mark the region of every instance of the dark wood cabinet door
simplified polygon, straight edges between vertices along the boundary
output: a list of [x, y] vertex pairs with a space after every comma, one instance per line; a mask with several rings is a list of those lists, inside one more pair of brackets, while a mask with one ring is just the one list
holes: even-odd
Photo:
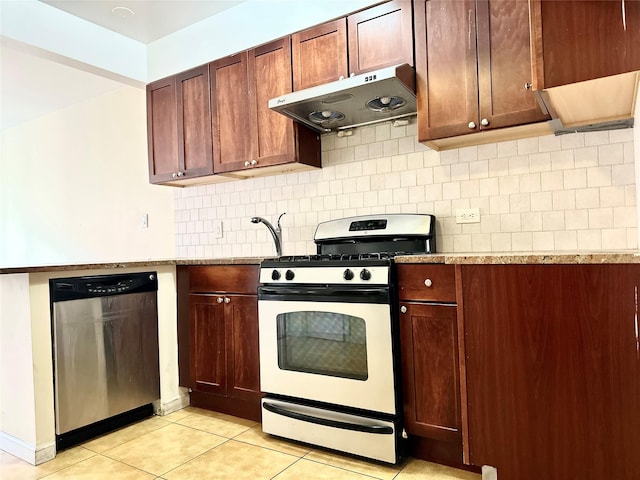
[[633, 265], [463, 265], [462, 272], [464, 305], [470, 458], [472, 464], [497, 466], [499, 478], [505, 480], [532, 480], [540, 478], [540, 471], [547, 480], [638, 479], [640, 470], [640, 347], [638, 341], [637, 294], [640, 283], [640, 266]]
[[360, 74], [381, 68], [406, 63], [414, 66], [412, 4], [410, 0], [395, 0], [358, 12], [347, 17], [349, 53], [349, 74]]
[[401, 302], [401, 306], [406, 308], [406, 312], [400, 314], [400, 323], [405, 427], [408, 433], [437, 440], [462, 443], [461, 427], [457, 322], [456, 307], [418, 303]]
[[192, 295], [189, 298], [190, 344], [190, 360], [191, 388], [203, 392], [221, 394], [226, 394], [227, 377], [226, 366], [225, 309], [223, 300], [218, 303], [218, 299], [224, 297], [215, 295]]
[[232, 397], [250, 399], [260, 399], [259, 352], [257, 296], [253, 295], [227, 295], [229, 302], [226, 307], [228, 357], [227, 362], [227, 394]]
[[257, 162], [256, 167], [286, 163], [295, 161], [295, 142], [293, 121], [283, 115], [273, 111], [268, 106], [268, 101], [272, 98], [292, 92], [292, 76], [290, 36], [249, 51], [249, 68], [251, 104], [253, 113], [251, 117], [253, 135], [255, 139], [254, 148], [251, 159]]
[[531, 0], [531, 32], [535, 50], [534, 73], [537, 80], [535, 87], [540, 90], [548, 88], [638, 70], [640, 70], [640, 2], [636, 0], [617, 1], [599, 0], [566, 0], [562, 1], [540, 0]]
[[479, 119], [478, 126], [480, 130], [499, 128], [536, 122], [550, 119], [539, 107], [531, 86], [532, 77], [529, 23], [529, 5], [527, 0], [478, 0], [476, 4], [477, 10], [477, 41], [479, 104]]
[[292, 35], [292, 49], [293, 87], [294, 91], [300, 90], [335, 81], [348, 76], [346, 19], [342, 18], [306, 30]]
[[209, 69], [206, 65], [177, 75], [176, 80], [178, 135], [178, 151], [181, 170], [186, 178], [213, 174], [211, 120], [209, 74]]
[[150, 83], [146, 88], [148, 149], [149, 177], [151, 183], [160, 183], [173, 179], [172, 175], [179, 170], [179, 163], [177, 147], [177, 121], [176, 82], [175, 76]]
[[418, 106], [418, 141], [424, 141], [473, 133], [478, 131], [478, 92], [476, 58], [476, 41], [475, 0], [450, 1], [446, 0], [415, 1], [416, 15], [416, 75]]
[[212, 115], [213, 149], [214, 172], [218, 173], [241, 170], [245, 168], [244, 163], [252, 158], [253, 147], [252, 112], [249, 94], [248, 69], [248, 55], [246, 51], [238, 54], [218, 60], [210, 64], [210, 76]]

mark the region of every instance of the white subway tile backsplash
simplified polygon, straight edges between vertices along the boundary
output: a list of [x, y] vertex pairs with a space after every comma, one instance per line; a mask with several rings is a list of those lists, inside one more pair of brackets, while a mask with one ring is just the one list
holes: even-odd
[[[480, 252], [501, 251], [637, 249], [637, 208], [633, 130], [581, 133], [525, 139], [436, 152], [416, 142], [414, 122], [405, 127], [391, 127], [390, 123], [358, 128], [347, 138], [325, 133], [322, 137], [323, 169], [180, 189], [174, 192], [176, 253], [180, 257], [264, 256], [274, 254], [273, 242], [266, 227], [249, 223], [250, 216], [261, 215], [273, 221], [283, 212], [284, 253], [301, 254], [316, 251], [312, 237], [317, 223], [346, 216], [386, 213], [434, 213], [438, 220], [438, 250], [444, 252]], [[455, 210], [469, 207], [480, 208], [480, 223], [458, 225], [455, 221]], [[224, 222], [224, 238], [215, 238], [212, 223], [218, 219]]]
[[622, 165], [613, 165], [611, 168], [611, 180], [613, 185], [630, 185], [635, 184], [635, 164], [624, 164]]
[[584, 133], [585, 139], [585, 146], [594, 145], [601, 145], [605, 144], [610, 143], [609, 136], [609, 131], [599, 131], [601, 132], [595, 131], [597, 132], [588, 132]]
[[602, 145], [598, 146], [598, 156], [600, 165], [604, 165], [619, 164], [624, 163], [624, 145], [620, 143], [614, 144]]
[[562, 149], [561, 142], [561, 138], [556, 136], [550, 135], [546, 135], [548, 136], [543, 136], [538, 138], [539, 145], [538, 146], [538, 152], [548, 152], [557, 151]]

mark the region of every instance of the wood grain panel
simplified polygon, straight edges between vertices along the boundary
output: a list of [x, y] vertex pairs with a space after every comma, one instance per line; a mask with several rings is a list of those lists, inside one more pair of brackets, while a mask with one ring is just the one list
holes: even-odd
[[409, 433], [438, 440], [461, 442], [459, 380], [458, 369], [457, 320], [456, 307], [402, 302], [407, 309], [406, 313], [401, 314], [400, 322], [403, 374], [403, 382], [405, 425]]
[[212, 121], [214, 164], [214, 171], [218, 173], [239, 170], [244, 168], [244, 162], [251, 159], [253, 150], [253, 134], [250, 120], [252, 113], [250, 105], [248, 77], [248, 55], [246, 51], [238, 54], [218, 60], [210, 64], [210, 75], [212, 110]]
[[416, 2], [416, 66], [418, 105], [418, 140], [423, 141], [472, 133], [478, 129], [470, 129], [468, 125], [471, 121], [478, 123], [478, 92], [476, 58], [476, 43], [475, 0], [456, 1], [432, 0], [424, 2]]
[[[400, 264], [398, 267], [398, 283], [399, 299], [404, 300], [442, 302], [447, 302], [456, 303], [455, 267], [452, 265], [432, 265], [424, 264], [416, 265]], [[425, 284], [426, 279], [432, 280], [432, 286], [428, 288]]]
[[210, 96], [209, 75], [209, 67], [205, 65], [180, 74], [176, 76], [176, 82], [178, 106], [178, 139], [180, 164], [187, 177], [195, 177], [205, 175], [211, 175], [213, 171]]
[[272, 98], [292, 92], [292, 79], [290, 38], [286, 37], [252, 51], [249, 58], [249, 65], [250, 77], [253, 82], [251, 90], [252, 102], [255, 113], [255, 123], [254, 130], [257, 141], [254, 157], [258, 162], [258, 166], [269, 165], [294, 161], [294, 140], [293, 121], [284, 116], [268, 108], [268, 101]]
[[191, 353], [191, 382], [192, 388], [205, 392], [221, 394], [225, 394], [227, 381], [226, 370], [225, 318], [224, 303], [217, 303], [217, 297], [204, 295], [189, 295]]
[[[531, 0], [535, 4], [540, 3], [540, 7], [533, 10], [541, 15], [541, 19], [533, 17], [531, 25], [541, 27], [542, 32], [535, 33], [542, 38], [544, 61], [544, 88], [548, 88], [632, 71], [640, 69], [640, 1], [578, 0], [555, 1], [547, 0]], [[623, 7], [625, 11], [626, 29], [623, 20]]]
[[228, 389], [227, 394], [232, 397], [260, 400], [260, 376], [258, 322], [258, 314], [257, 299], [255, 295], [250, 296], [232, 295], [227, 306], [227, 343], [229, 347], [229, 354], [227, 366]]
[[342, 18], [293, 34], [292, 38], [293, 90], [300, 90], [335, 81], [348, 76], [346, 18]]
[[406, 63], [414, 66], [413, 41], [413, 28], [412, 5], [410, 0], [395, 0], [359, 12], [347, 17], [349, 52], [349, 73], [360, 74], [384, 67]]
[[566, 265], [488, 266], [462, 266], [467, 365], [468, 407], [471, 463], [497, 466], [500, 479], [532, 480], [540, 478], [541, 471], [548, 480], [575, 478], [590, 480], [606, 478], [639, 479], [640, 463], [637, 447], [640, 443], [640, 356], [636, 331], [637, 289], [640, 284], [640, 269], [633, 265]]
[[477, 7], [478, 37], [477, 41], [478, 61], [479, 107], [480, 120], [487, 119], [490, 123], [485, 127], [480, 123], [480, 129], [490, 129], [548, 120], [549, 116], [545, 115], [539, 107], [532, 88], [526, 88], [524, 84], [531, 84], [532, 80], [529, 22], [529, 6], [527, 0], [478, 0]]
[[217, 265], [213, 266], [189, 266], [189, 291], [192, 293], [214, 293], [218, 292], [231, 293], [240, 293], [257, 295], [257, 291], [259, 272], [259, 265]]
[[149, 170], [150, 183], [160, 183], [171, 179], [173, 173], [178, 171], [177, 131], [177, 124], [176, 81], [174, 76], [150, 84], [146, 86], [147, 104], [147, 123]]

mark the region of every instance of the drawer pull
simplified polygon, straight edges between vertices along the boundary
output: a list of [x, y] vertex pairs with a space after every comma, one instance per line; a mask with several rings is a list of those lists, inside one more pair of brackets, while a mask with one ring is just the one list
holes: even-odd
[[425, 279], [424, 283], [426, 287], [430, 288], [433, 284], [432, 280], [428, 278], [426, 279]]
[[407, 307], [403, 305], [402, 305], [400, 309], [401, 313], [403, 313], [403, 314], [407, 312]]

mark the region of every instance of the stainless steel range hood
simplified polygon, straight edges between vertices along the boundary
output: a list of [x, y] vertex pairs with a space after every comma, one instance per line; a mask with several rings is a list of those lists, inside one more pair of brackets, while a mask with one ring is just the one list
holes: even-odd
[[415, 71], [410, 65], [404, 64], [378, 70], [322, 85], [294, 92], [269, 100], [269, 108], [304, 124], [318, 132], [326, 132], [345, 129], [416, 115]]

